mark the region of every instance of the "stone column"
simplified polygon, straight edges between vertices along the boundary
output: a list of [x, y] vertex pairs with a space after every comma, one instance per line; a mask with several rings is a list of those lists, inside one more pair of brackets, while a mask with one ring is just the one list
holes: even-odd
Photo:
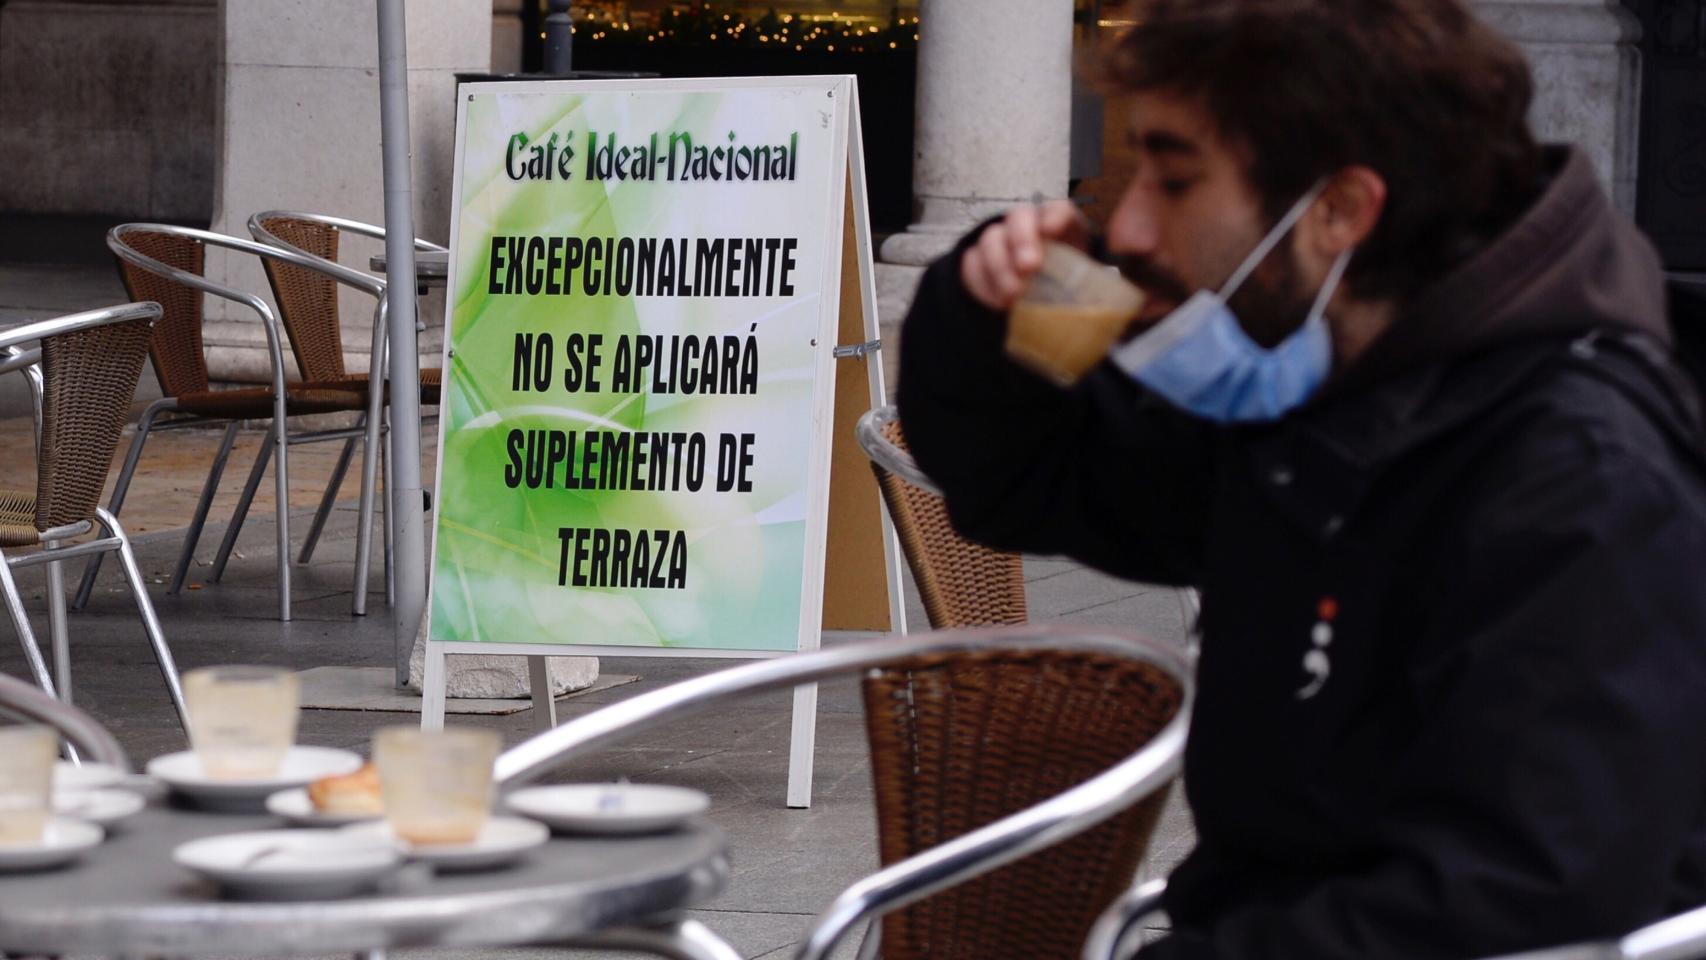
[[1635, 208], [1639, 128], [1641, 24], [1618, 0], [1477, 0], [1476, 9], [1486, 20], [1522, 46], [1533, 67], [1537, 96], [1530, 119], [1542, 140], [1578, 143], [1593, 161], [1603, 183], [1619, 208], [1632, 216]]
[[[376, 224], [383, 222], [375, 5], [369, 0], [221, 0], [220, 111], [212, 230], [248, 238], [247, 217], [267, 209], [292, 209], [333, 214]], [[408, 6], [408, 46], [417, 228], [423, 237], [442, 243], [448, 239], [455, 107], [455, 73], [489, 70], [493, 8], [460, 0], [412, 0]], [[208, 335], [210, 371], [215, 379], [265, 383], [268, 375], [263, 333], [248, 310], [210, 301]], [[339, 302], [346, 348], [355, 370], [365, 370], [371, 335], [371, 299], [347, 291]], [[252, 257], [210, 254], [208, 274], [243, 289], [267, 293], [264, 276]], [[429, 327], [420, 340], [424, 364], [437, 365], [441, 349], [442, 297], [435, 296], [422, 304], [421, 317]], [[365, 268], [366, 258], [382, 246], [346, 239], [344, 263]]]
[[[921, 4], [913, 184], [917, 222], [884, 243], [878, 268], [879, 313], [886, 331], [897, 330], [923, 267], [947, 251], [970, 226], [1019, 202], [1063, 197], [1067, 194], [1071, 120], [1072, 4], [1059, 0], [982, 0], [978, 3], [926, 0]], [[885, 331], [885, 341], [895, 345], [898, 338]]]

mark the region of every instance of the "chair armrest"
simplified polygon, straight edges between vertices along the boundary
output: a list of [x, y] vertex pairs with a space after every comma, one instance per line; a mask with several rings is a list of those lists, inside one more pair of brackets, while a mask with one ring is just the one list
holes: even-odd
[[1082, 960], [1122, 960], [1131, 953], [1125, 947], [1130, 934], [1142, 921], [1162, 911], [1161, 903], [1166, 887], [1166, 879], [1154, 879], [1133, 887], [1105, 909], [1092, 927], [1082, 951]]
[[6, 346], [3, 352], [4, 359], [0, 361], [0, 374], [22, 371], [40, 362], [41, 357], [40, 348], [25, 350], [16, 346]]
[[871, 410], [861, 416], [855, 428], [857, 441], [872, 461], [911, 484], [940, 496], [942, 492], [919, 467], [910, 453], [893, 443], [884, 433], [884, 428], [898, 418], [898, 410], [893, 406], [883, 406]]
[[13, 677], [0, 675], [0, 711], [47, 724], [57, 730], [90, 758], [128, 772], [131, 768], [126, 754], [109, 732], [86, 713], [54, 698], [37, 688]]
[[827, 960], [842, 938], [859, 923], [911, 905], [939, 891], [987, 873], [1084, 832], [1166, 785], [1177, 772], [1184, 747], [1186, 707], [1144, 748], [1103, 773], [1055, 797], [884, 868], [849, 887], [814, 922], [795, 960]]

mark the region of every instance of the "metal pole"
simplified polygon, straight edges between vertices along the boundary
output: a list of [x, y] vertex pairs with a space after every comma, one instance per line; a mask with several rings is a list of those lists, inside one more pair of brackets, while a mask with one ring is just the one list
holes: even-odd
[[424, 506], [420, 475], [419, 363], [416, 330], [414, 231], [412, 212], [412, 179], [404, 0], [377, 0], [387, 271], [393, 281], [387, 284], [391, 426], [389, 437], [393, 480], [387, 491], [396, 526], [396, 614], [394, 639], [398, 686], [406, 684], [409, 660], [425, 607]]
[[544, 34], [543, 69], [546, 74], [560, 75], [569, 73], [572, 68], [572, 37], [571, 0], [546, 0], [551, 11], [544, 21]]

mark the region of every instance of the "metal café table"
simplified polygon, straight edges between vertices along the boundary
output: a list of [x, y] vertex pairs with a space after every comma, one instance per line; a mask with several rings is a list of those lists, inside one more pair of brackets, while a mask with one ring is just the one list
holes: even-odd
[[[415, 255], [415, 272], [418, 291], [424, 293], [427, 288], [447, 286], [448, 277], [448, 251], [428, 250], [416, 250]], [[371, 256], [369, 262], [371, 270], [381, 273], [386, 273], [387, 259], [384, 253]]]
[[338, 953], [375, 958], [388, 948], [435, 946], [490, 947], [529, 945], [595, 946], [636, 950], [692, 960], [729, 960], [740, 955], [681, 911], [720, 890], [728, 870], [722, 831], [702, 820], [669, 834], [612, 838], [556, 836], [511, 866], [482, 872], [433, 874], [422, 865], [408, 865], [379, 893], [321, 902], [242, 901], [223, 898], [215, 886], [172, 862], [172, 850], [183, 842], [205, 836], [280, 827], [282, 822], [270, 816], [189, 812], [157, 802], [109, 830], [107, 840], [65, 868], [0, 875], [0, 953], [163, 957], [194, 956], [255, 957]]

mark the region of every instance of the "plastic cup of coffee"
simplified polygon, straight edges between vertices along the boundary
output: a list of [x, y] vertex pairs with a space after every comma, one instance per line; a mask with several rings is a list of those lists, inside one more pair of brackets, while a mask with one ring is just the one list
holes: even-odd
[[412, 726], [385, 727], [375, 734], [373, 756], [378, 773], [385, 817], [396, 837], [417, 845], [468, 843], [475, 840], [490, 814], [493, 792], [493, 765], [500, 749], [500, 738], [494, 731], [470, 728], [449, 728], [428, 732]]
[[1011, 358], [1062, 387], [1074, 385], [1103, 359], [1142, 308], [1146, 295], [1116, 271], [1068, 244], [1046, 241], [1042, 264], [1028, 288], [1009, 313], [1005, 350]]
[[288, 668], [257, 666], [218, 666], [192, 670], [183, 675], [183, 688], [188, 709], [191, 745], [205, 775], [212, 779], [266, 779], [277, 774], [295, 738], [299, 712], [299, 678]]
[[28, 845], [40, 842], [51, 811], [53, 772], [58, 752], [59, 737], [51, 728], [40, 725], [0, 726], [0, 846]]

